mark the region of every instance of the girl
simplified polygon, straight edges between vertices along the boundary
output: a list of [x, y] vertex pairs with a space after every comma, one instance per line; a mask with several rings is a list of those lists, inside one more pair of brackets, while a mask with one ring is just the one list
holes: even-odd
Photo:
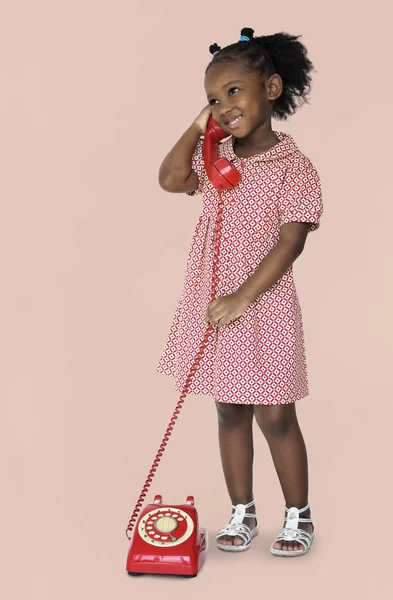
[[[239, 41], [221, 49], [216, 43], [209, 47], [213, 57], [205, 72], [205, 87], [208, 103], [162, 162], [159, 173], [159, 182], [164, 191], [203, 195], [203, 205], [189, 251], [184, 286], [157, 370], [175, 378], [175, 388], [181, 391], [199, 348], [207, 322], [216, 326], [190, 384], [189, 393], [213, 395], [217, 409], [220, 451], [224, 475], [233, 510], [230, 521], [217, 535], [218, 548], [228, 551], [243, 551], [249, 547], [258, 530], [253, 491], [253, 416], [267, 440], [286, 503], [283, 526], [270, 548], [272, 555], [297, 556], [308, 551], [315, 535], [308, 501], [308, 473], [306, 449], [295, 411], [295, 402], [309, 394], [301, 309], [293, 278], [293, 263], [303, 250], [308, 232], [318, 228], [323, 209], [319, 175], [311, 162], [300, 150], [291, 136], [272, 129], [271, 118], [285, 119], [307, 100], [313, 66], [299, 37], [283, 33], [253, 38], [253, 29], [244, 28]], [[218, 196], [204, 169], [202, 139], [210, 114], [228, 136], [218, 144], [219, 154], [230, 160], [241, 173], [241, 182], [232, 189], [222, 192], [224, 206], [216, 299], [210, 303], [215, 225]]]

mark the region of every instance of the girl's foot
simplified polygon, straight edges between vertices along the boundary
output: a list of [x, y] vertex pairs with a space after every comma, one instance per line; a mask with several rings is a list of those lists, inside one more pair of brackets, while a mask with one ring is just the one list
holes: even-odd
[[[244, 545], [244, 539], [238, 536], [233, 536], [223, 535], [219, 540], [221, 544], [226, 545]], [[243, 522], [246, 525], [252, 530], [256, 526], [257, 522], [257, 518], [244, 517]], [[251, 507], [248, 512], [255, 514], [255, 508]], [[233, 512], [232, 515], [233, 517]]]
[[[279, 540], [274, 543], [271, 548], [275, 550], [287, 552], [304, 552], [308, 550], [311, 545], [313, 537], [314, 530], [314, 526], [312, 522], [302, 522], [302, 519], [311, 519], [311, 511], [309, 507], [305, 510], [299, 510], [300, 514], [298, 520], [298, 528], [307, 532], [311, 535], [305, 537], [310, 539], [309, 544], [304, 545], [304, 544], [297, 541], [283, 540]], [[283, 529], [289, 531], [285, 528], [288, 528], [288, 515], [286, 515], [286, 519], [284, 520]], [[289, 518], [291, 515], [289, 510], [289, 512]]]
[[[249, 547], [251, 540], [257, 533], [257, 519], [249, 516], [245, 516], [241, 518], [241, 509], [238, 508], [245, 506], [245, 510], [243, 510], [247, 515], [256, 513], [254, 499], [250, 503], [245, 505], [241, 504], [237, 504], [233, 509], [230, 522], [216, 537], [218, 544], [227, 547], [239, 547], [244, 546]], [[232, 527], [234, 531], [236, 528], [236, 522], [237, 520], [239, 532], [242, 530], [242, 525], [244, 524], [251, 534], [252, 538], [247, 541], [242, 536], [236, 535], [229, 535], [225, 534], [225, 529]], [[244, 526], [242, 534], [248, 538], [244, 531]]]

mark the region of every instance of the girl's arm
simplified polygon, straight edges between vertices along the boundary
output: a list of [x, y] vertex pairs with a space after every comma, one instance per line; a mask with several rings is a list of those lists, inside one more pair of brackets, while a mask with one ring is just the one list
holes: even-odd
[[185, 132], [165, 158], [160, 167], [159, 172], [159, 184], [165, 191], [174, 192], [188, 192], [196, 190], [199, 185], [199, 181], [198, 176], [192, 168], [192, 157], [201, 135], [205, 132], [209, 118], [211, 114], [211, 108], [208, 103], [202, 110], [189, 128]]
[[181, 137], [165, 158], [160, 167], [159, 172], [159, 184], [165, 191], [172, 192], [185, 192], [192, 191], [198, 188], [199, 182], [197, 174], [192, 169], [192, 157], [201, 134], [199, 127], [193, 122]]
[[249, 304], [270, 288], [287, 271], [303, 250], [309, 229], [309, 224], [302, 222], [292, 222], [281, 225], [280, 232], [280, 240], [263, 260], [254, 272], [238, 289], [236, 293], [246, 299]]

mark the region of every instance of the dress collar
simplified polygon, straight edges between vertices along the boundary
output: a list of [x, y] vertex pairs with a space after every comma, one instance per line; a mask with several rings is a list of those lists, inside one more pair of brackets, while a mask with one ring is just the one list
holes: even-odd
[[291, 135], [281, 132], [273, 131], [279, 139], [280, 141], [268, 151], [256, 154], [247, 158], [239, 157], [235, 154], [233, 147], [235, 140], [234, 136], [230, 136], [221, 141], [219, 145], [220, 151], [220, 155], [231, 161], [237, 159], [246, 162], [265, 162], [282, 159], [300, 150]]

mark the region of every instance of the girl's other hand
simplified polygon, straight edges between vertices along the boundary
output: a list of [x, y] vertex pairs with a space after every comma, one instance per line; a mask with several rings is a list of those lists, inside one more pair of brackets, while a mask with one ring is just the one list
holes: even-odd
[[210, 303], [205, 314], [205, 322], [209, 323], [214, 326], [218, 326], [219, 328], [243, 315], [243, 314], [248, 307], [250, 303], [247, 298], [238, 291], [237, 291], [229, 295], [217, 298]]
[[208, 121], [211, 114], [211, 107], [208, 103], [203, 109], [194, 121], [194, 123], [198, 128], [200, 130], [201, 134], [205, 133]]

